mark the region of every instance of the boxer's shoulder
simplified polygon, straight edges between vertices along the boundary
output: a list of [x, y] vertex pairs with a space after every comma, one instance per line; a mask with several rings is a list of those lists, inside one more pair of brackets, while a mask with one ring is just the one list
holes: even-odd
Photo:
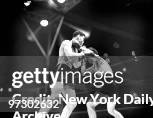
[[64, 40], [62, 43], [62, 45], [69, 45], [70, 43], [70, 41], [68, 40]]

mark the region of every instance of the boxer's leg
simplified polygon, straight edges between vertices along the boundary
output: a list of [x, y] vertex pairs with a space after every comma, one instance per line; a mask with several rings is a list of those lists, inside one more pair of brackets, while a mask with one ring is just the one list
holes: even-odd
[[107, 102], [107, 107], [108, 113], [116, 118], [124, 118], [122, 114], [115, 109], [116, 103], [114, 102]]
[[[97, 116], [95, 108], [97, 106], [100, 104], [99, 99], [98, 97], [96, 102], [95, 102], [91, 99], [88, 101], [86, 105], [89, 118], [97, 118]], [[95, 94], [94, 92], [94, 96], [96, 96], [98, 93], [101, 97], [102, 95], [102, 94], [98, 92], [96, 92]]]
[[[51, 95], [49, 99], [53, 100], [59, 97], [59, 94], [61, 94], [63, 90], [63, 84], [61, 82], [57, 82], [54, 87], [54, 88], [51, 89]], [[42, 118], [42, 114], [47, 113], [50, 111], [50, 108], [42, 108], [40, 109], [38, 115], [39, 113], [38, 118]], [[47, 100], [46, 103], [47, 105]]]
[[89, 118], [97, 118], [95, 107], [100, 104], [98, 102], [94, 102], [90, 100], [89, 99], [89, 103], [88, 101], [86, 105]]
[[[73, 102], [73, 103], [68, 102], [65, 106], [63, 110], [62, 109], [61, 118], [69, 118], [73, 111], [76, 107], [77, 106], [77, 102]], [[76, 95], [75, 90], [69, 87], [66, 87], [64, 91], [64, 96], [68, 95], [70, 97], [76, 97]]]

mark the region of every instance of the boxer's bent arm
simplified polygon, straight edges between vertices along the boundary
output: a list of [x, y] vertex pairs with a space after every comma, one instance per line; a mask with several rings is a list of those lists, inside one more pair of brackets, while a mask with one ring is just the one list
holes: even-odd
[[65, 45], [64, 48], [65, 55], [68, 57], [71, 56], [75, 56], [73, 57], [77, 56], [80, 57], [84, 55], [84, 53], [83, 52], [79, 53], [77, 53], [73, 52], [71, 47], [69, 45]]

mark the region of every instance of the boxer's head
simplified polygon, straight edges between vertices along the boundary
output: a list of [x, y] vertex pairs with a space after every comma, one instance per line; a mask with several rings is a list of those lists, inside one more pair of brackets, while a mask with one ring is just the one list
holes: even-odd
[[73, 34], [72, 43], [76, 43], [80, 45], [78, 46], [82, 46], [84, 42], [85, 38], [86, 38], [84, 33], [80, 31], [75, 31]]

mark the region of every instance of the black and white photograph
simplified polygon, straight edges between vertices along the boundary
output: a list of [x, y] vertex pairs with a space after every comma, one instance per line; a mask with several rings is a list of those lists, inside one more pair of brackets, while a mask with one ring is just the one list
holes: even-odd
[[9, 0], [11, 1], [3, 0], [1, 3], [1, 24], [0, 63], [0, 115], [7, 118], [140, 118], [153, 117], [153, 30], [153, 0]]

